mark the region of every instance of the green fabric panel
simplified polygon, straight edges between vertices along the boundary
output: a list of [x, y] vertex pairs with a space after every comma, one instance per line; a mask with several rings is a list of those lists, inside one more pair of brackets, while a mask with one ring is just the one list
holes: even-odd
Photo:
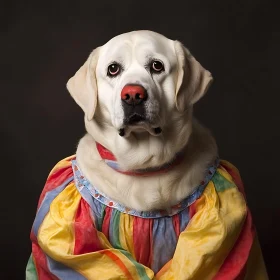
[[99, 217], [97, 217], [97, 221], [95, 222], [97, 222], [96, 226], [98, 231], [102, 231], [102, 226], [103, 222], [106, 212], [105, 213], [106, 205], [102, 204], [101, 205], [101, 216]]
[[121, 243], [119, 237], [119, 230], [120, 218], [121, 212], [115, 209], [112, 211], [111, 218], [111, 222], [110, 226], [112, 230], [112, 234], [113, 242], [111, 243], [115, 244], [113, 246], [118, 249], [123, 249], [121, 245]]
[[34, 265], [32, 254], [31, 254], [28, 261], [26, 269], [26, 280], [38, 280], [37, 271], [36, 273], [35, 263]]
[[219, 192], [225, 191], [225, 190], [236, 186], [235, 184], [229, 181], [217, 171], [212, 178], [212, 180], [214, 184], [216, 191]]

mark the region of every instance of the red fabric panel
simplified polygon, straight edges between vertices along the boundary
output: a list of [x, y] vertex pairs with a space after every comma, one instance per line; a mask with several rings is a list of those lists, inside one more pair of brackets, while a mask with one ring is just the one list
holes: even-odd
[[[133, 240], [135, 256], [137, 261], [142, 264], [148, 267], [151, 267], [152, 260], [152, 256], [153, 252], [152, 253], [153, 243], [153, 219], [145, 219], [138, 217], [134, 217], [133, 222]], [[148, 233], [145, 236], [144, 233]]]
[[74, 253], [75, 255], [88, 253], [98, 251], [103, 249], [97, 234], [97, 230], [94, 225], [94, 224], [90, 215], [90, 207], [84, 199], [81, 199], [80, 203], [78, 207], [75, 219], [74, 226], [73, 224], [75, 235], [75, 242]]

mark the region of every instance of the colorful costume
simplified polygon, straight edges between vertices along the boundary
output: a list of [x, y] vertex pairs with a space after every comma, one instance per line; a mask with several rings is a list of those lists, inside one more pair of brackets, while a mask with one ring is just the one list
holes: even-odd
[[171, 279], [177, 280], [184, 279], [196, 279], [200, 280], [213, 279], [253, 279], [268, 279], [254, 228], [252, 224], [252, 219], [244, 198], [242, 183], [237, 168], [225, 161], [217, 161], [208, 169], [204, 181], [196, 188], [195, 192], [179, 204], [173, 207], [171, 212], [158, 211], [148, 212], [139, 212], [125, 207], [111, 200], [97, 191], [81, 173], [74, 156], [65, 159], [58, 163], [50, 173], [39, 201], [37, 214], [31, 231], [32, 251], [26, 270], [27, 279], [101, 279], [156, 279], [160, 280]]

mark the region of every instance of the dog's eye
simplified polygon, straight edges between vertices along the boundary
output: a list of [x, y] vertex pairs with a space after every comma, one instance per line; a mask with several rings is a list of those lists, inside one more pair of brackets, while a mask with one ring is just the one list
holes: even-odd
[[163, 63], [157, 60], [154, 60], [151, 65], [151, 72], [158, 73], [159, 73], [163, 71], [164, 71], [164, 67]]
[[107, 75], [111, 77], [118, 75], [120, 73], [121, 67], [119, 64], [115, 63], [112, 64], [108, 66], [108, 70]]

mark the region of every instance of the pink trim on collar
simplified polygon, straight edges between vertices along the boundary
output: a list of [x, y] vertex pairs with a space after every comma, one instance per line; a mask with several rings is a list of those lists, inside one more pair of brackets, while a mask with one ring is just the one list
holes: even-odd
[[175, 166], [177, 166], [182, 161], [183, 157], [183, 153], [181, 152], [177, 153], [174, 159], [167, 163], [161, 166], [153, 168], [142, 169], [138, 169], [130, 171], [122, 170], [119, 165], [116, 158], [115, 157], [110, 151], [99, 143], [96, 142], [96, 146], [99, 153], [101, 157], [105, 162], [106, 164], [118, 172], [122, 173], [123, 174], [134, 176], [150, 176], [162, 173], [166, 173], [167, 172]]

